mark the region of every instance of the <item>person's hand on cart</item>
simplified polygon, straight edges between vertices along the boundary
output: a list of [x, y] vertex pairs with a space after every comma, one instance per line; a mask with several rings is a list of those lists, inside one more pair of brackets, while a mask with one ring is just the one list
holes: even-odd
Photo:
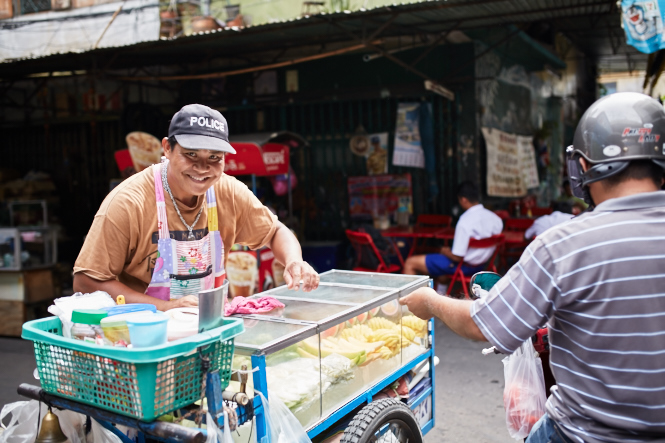
[[283, 277], [288, 289], [298, 290], [301, 283], [303, 291], [309, 292], [318, 288], [320, 279], [318, 274], [307, 262], [300, 260], [294, 260], [287, 264], [284, 271]]
[[408, 295], [398, 300], [400, 304], [407, 307], [411, 313], [424, 320], [428, 320], [435, 315], [433, 308], [433, 301], [441, 297], [441, 296], [432, 289], [427, 287], [423, 287], [414, 291]]

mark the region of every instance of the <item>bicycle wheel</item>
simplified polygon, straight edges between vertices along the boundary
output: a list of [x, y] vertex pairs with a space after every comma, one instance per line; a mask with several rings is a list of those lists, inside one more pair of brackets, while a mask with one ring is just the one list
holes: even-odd
[[417, 421], [411, 410], [403, 403], [394, 399], [382, 399], [370, 403], [359, 412], [349, 424], [344, 433], [340, 443], [422, 443], [422, 434]]

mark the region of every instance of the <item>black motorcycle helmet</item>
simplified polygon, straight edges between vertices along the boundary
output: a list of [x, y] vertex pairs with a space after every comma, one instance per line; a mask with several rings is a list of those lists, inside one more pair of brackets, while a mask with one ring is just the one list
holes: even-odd
[[[665, 170], [665, 110], [659, 102], [644, 94], [627, 92], [611, 94], [597, 101], [584, 113], [577, 127], [574, 137], [573, 145], [567, 148], [568, 172], [572, 193], [579, 198], [584, 198], [587, 203], [592, 204], [587, 185], [619, 173], [625, 169], [632, 160], [651, 160]], [[592, 166], [584, 173], [579, 160], [582, 156]]]

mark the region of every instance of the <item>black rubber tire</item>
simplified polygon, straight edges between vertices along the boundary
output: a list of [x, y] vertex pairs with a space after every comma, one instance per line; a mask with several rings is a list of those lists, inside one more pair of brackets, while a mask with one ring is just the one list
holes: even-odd
[[390, 398], [392, 399], [381, 399], [370, 403], [358, 412], [345, 430], [340, 443], [369, 443], [377, 441], [375, 434], [386, 424], [398, 426], [403, 432], [402, 436], [408, 438], [403, 442], [414, 443], [422, 443], [423, 439], [421, 431], [417, 421], [411, 410], [403, 402]]

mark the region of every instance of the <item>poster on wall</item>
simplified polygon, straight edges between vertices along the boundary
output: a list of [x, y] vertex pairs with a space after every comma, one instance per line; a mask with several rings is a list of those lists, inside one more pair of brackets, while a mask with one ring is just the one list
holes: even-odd
[[519, 136], [490, 128], [482, 128], [482, 132], [486, 142], [487, 150], [487, 192], [488, 196], [507, 197], [521, 197], [526, 195], [529, 188], [538, 187], [538, 174], [532, 144], [532, 138]]
[[621, 0], [622, 22], [626, 37], [627, 43], [644, 53], [652, 53], [665, 48], [665, 36], [663, 32], [663, 15], [665, 12], [665, 0]]
[[537, 188], [539, 185], [538, 170], [532, 136], [517, 136], [517, 141], [519, 148], [520, 158], [520, 162], [522, 170], [522, 174], [525, 185], [527, 189]]
[[388, 147], [388, 133], [378, 133], [376, 134], [371, 134], [367, 137], [370, 141], [370, 147], [369, 154], [367, 157], [367, 171], [368, 175], [388, 174], [388, 161], [387, 157]]
[[400, 206], [400, 202], [410, 202], [412, 194], [411, 174], [387, 174], [383, 175], [348, 177], [348, 184], [350, 216], [354, 219], [370, 219], [377, 215], [384, 215], [396, 213]]
[[397, 112], [397, 117], [395, 133], [395, 138], [393, 158], [392, 163], [396, 166], [406, 166], [411, 167], [424, 168], [424, 153], [422, 148], [419, 127], [419, 111], [420, 103], [414, 102], [412, 103], [400, 103]]

